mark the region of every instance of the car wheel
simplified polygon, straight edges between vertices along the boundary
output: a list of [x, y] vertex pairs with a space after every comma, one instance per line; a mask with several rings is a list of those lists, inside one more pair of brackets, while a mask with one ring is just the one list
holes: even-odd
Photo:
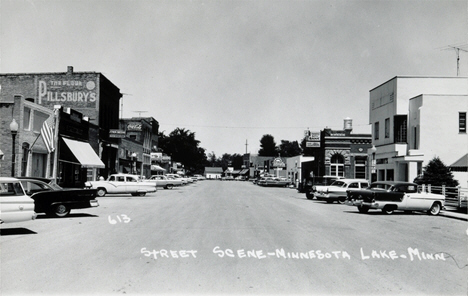
[[359, 212], [362, 213], [367, 213], [369, 210], [369, 208], [364, 206], [359, 206], [357, 207]]
[[312, 193], [308, 192], [306, 194], [307, 199], [311, 200], [315, 197], [314, 196]]
[[146, 192], [142, 192], [138, 193], [138, 196], [145, 196], [146, 194]]
[[173, 189], [173, 185], [172, 184], [168, 184], [167, 186], [166, 184], [166, 189]]
[[341, 204], [345, 204], [346, 198], [344, 197], [340, 197], [338, 200], [339, 203]]
[[106, 193], [106, 189], [102, 188], [98, 188], [97, 195], [97, 196], [101, 197], [105, 196], [107, 192]]
[[428, 214], [435, 216], [439, 214], [441, 209], [441, 208], [440, 204], [436, 202], [437, 203], [434, 203], [428, 211]]
[[394, 209], [386, 207], [385, 206], [382, 210], [382, 212], [388, 215], [390, 215], [394, 213]]
[[54, 205], [52, 214], [57, 217], [63, 217], [67, 216], [70, 212], [70, 208], [67, 206], [63, 204], [57, 204], [59, 205]]

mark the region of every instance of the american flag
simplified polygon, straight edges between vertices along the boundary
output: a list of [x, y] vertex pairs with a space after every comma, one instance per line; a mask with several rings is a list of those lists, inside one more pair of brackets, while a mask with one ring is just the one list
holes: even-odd
[[44, 121], [41, 130], [41, 135], [45, 144], [49, 154], [55, 150], [54, 139], [54, 133], [52, 125], [53, 125], [53, 116], [51, 116], [46, 120]]

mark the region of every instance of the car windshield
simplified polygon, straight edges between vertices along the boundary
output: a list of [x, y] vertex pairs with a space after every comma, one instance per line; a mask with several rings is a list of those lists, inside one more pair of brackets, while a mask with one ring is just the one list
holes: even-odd
[[337, 181], [339, 180], [335, 181], [329, 186], [341, 187], [345, 187], [346, 185], [346, 183], [342, 181]]

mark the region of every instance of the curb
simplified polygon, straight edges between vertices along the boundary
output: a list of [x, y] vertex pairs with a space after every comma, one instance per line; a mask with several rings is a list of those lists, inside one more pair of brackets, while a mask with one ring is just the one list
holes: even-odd
[[441, 211], [439, 215], [445, 217], [452, 218], [460, 220], [468, 221], [468, 215], [466, 214], [460, 213], [456, 213], [444, 211]]

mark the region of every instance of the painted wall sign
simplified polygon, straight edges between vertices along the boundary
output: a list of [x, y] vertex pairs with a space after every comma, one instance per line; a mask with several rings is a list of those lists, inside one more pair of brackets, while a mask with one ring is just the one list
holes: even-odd
[[59, 104], [71, 107], [93, 108], [96, 106], [97, 94], [96, 79], [89, 77], [82, 77], [79, 75], [65, 78], [53, 77], [41, 77], [38, 82], [38, 103], [41, 105], [54, 105]]
[[131, 123], [127, 125], [127, 131], [142, 131], [142, 127], [141, 123]]

